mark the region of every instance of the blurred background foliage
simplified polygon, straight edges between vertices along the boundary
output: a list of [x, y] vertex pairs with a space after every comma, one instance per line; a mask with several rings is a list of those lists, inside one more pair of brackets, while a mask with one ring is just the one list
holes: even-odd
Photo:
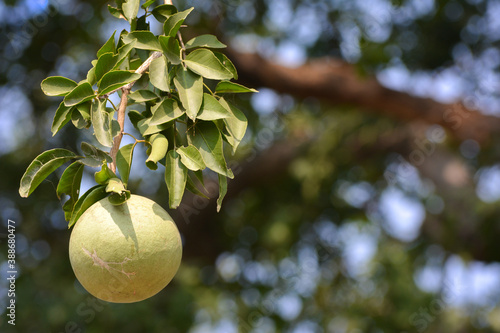
[[[491, 127], [487, 140], [455, 136], [451, 130], [422, 117], [406, 121], [396, 113], [382, 115], [366, 107], [362, 95], [343, 104], [286, 93], [286, 81], [279, 87], [255, 86], [261, 93], [236, 98], [251, 123], [242, 150], [230, 161], [236, 178], [229, 182], [229, 192], [221, 212], [216, 215], [214, 202], [186, 196], [179, 210], [171, 212], [183, 236], [185, 251], [182, 266], [171, 284], [155, 297], [136, 304], [104, 304], [87, 294], [75, 279], [68, 258], [69, 233], [55, 189], [60, 173], [45, 181], [28, 200], [18, 196], [19, 180], [30, 161], [43, 150], [60, 147], [78, 151], [81, 140], [96, 142], [89, 133], [67, 126], [53, 138], [49, 128], [59, 99], [44, 97], [38, 85], [48, 75], [62, 75], [78, 81], [85, 77], [96, 52], [114, 30], [127, 29], [127, 23], [109, 16], [106, 2], [73, 0], [4, 0], [0, 2], [0, 209], [2, 230], [0, 252], [0, 332], [350, 332], [500, 332], [500, 208], [499, 128]], [[490, 119], [500, 113], [500, 49], [500, 0], [278, 0], [274, 1], [224, 0], [199, 1], [173, 0], [179, 9], [195, 6], [183, 34], [213, 33], [229, 45], [235, 58], [243, 53], [258, 54], [262, 60], [288, 67], [291, 73], [311, 60], [322, 58], [354, 66], [358, 80], [375, 78], [390, 90], [447, 105], [462, 101]], [[144, 150], [135, 156], [130, 189], [167, 207], [167, 195], [161, 171], [151, 172], [143, 166]], [[7, 325], [6, 220], [15, 220], [19, 274], [16, 286], [16, 327]], [[92, 185], [92, 171], [87, 170], [81, 194]], [[248, 72], [241, 80], [254, 82]], [[455, 125], [466, 126], [466, 117]], [[424, 155], [425, 164], [415, 160]]]

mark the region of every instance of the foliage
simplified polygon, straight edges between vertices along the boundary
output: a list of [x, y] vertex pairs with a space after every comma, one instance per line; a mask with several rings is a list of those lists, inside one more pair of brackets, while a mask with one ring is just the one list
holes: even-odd
[[[149, 156], [145, 162], [148, 169], [157, 170], [157, 163], [165, 164], [165, 180], [169, 193], [169, 207], [178, 208], [186, 189], [197, 195], [204, 195], [191, 180], [186, 188], [188, 177], [192, 180], [196, 172], [209, 168], [219, 174], [219, 196], [217, 210], [221, 208], [222, 201], [227, 190], [227, 177], [233, 178], [233, 174], [227, 165], [223, 150], [224, 140], [231, 146], [234, 154], [246, 131], [247, 123], [245, 115], [233, 105], [228, 104], [222, 95], [229, 93], [244, 93], [257, 91], [229, 81], [238, 77], [230, 60], [221, 53], [210, 50], [227, 47], [214, 36], [207, 34], [192, 38], [184, 45], [180, 31], [182, 24], [193, 8], [178, 13], [176, 6], [166, 4], [151, 8], [154, 2], [143, 3], [144, 15], [137, 17], [141, 1], [131, 0], [126, 2], [117, 1], [117, 7], [108, 7], [111, 14], [119, 18], [124, 18], [130, 23], [131, 31], [123, 30], [119, 35], [118, 45], [114, 45], [116, 30], [98, 51], [86, 78], [78, 83], [61, 76], [51, 76], [42, 81], [41, 89], [48, 96], [61, 96], [65, 98], [57, 110], [52, 125], [52, 135], [56, 134], [70, 121], [78, 128], [92, 128], [96, 139], [104, 147], [113, 147], [111, 153], [107, 153], [90, 144], [83, 142], [81, 148], [85, 156], [79, 156], [65, 149], [53, 149], [40, 154], [28, 167], [21, 180], [19, 192], [22, 197], [28, 197], [44, 179], [69, 160], [77, 160], [64, 171], [57, 188], [58, 197], [65, 193], [70, 197], [64, 204], [65, 217], [71, 227], [86, 209], [109, 194], [112, 203], [118, 205], [130, 198], [130, 192], [127, 188], [135, 146], [139, 143], [147, 144]], [[131, 111], [130, 120], [142, 136], [133, 144], [119, 148], [124, 125], [115, 120], [115, 113], [125, 113], [125, 107], [145, 109], [141, 112]], [[94, 174], [97, 184], [79, 197], [79, 191], [84, 165], [102, 168]], [[163, 23], [163, 35], [157, 36], [152, 33], [145, 19], [151, 16]], [[142, 77], [148, 69], [149, 84], [147, 89], [142, 89], [129, 93], [132, 85]], [[114, 93], [122, 93], [119, 108], [115, 107], [108, 97]]]

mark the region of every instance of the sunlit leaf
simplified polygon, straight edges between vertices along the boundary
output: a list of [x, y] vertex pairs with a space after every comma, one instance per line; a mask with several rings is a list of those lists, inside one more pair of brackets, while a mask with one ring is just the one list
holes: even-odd
[[162, 51], [161, 47], [156, 36], [152, 32], [148, 31], [133, 31], [122, 37], [124, 43], [131, 43], [135, 38], [136, 42], [134, 48], [138, 49], [158, 51]]
[[208, 34], [204, 34], [193, 38], [186, 43], [185, 44], [185, 48], [188, 49], [200, 47], [215, 48], [226, 48], [227, 46], [219, 41], [216, 36]]
[[164, 158], [167, 152], [168, 148], [168, 141], [166, 137], [160, 133], [152, 134], [148, 140], [151, 145], [151, 152], [148, 157], [146, 161], [146, 165], [149, 169], [153, 170], [157, 170], [157, 162]]
[[119, 149], [116, 158], [116, 164], [118, 171], [123, 183], [127, 188], [130, 172], [131, 166], [133, 158], [133, 151], [136, 144], [127, 144]]
[[112, 117], [106, 109], [106, 101], [99, 100], [92, 103], [91, 112], [91, 117], [95, 135], [100, 144], [104, 146], [111, 147], [113, 142], [112, 127], [111, 123]]
[[176, 13], [170, 16], [164, 23], [164, 32], [166, 36], [170, 36], [174, 37], [177, 33], [180, 27], [184, 22], [185, 19], [194, 8], [195, 7], [192, 7], [184, 11]]
[[233, 82], [227, 81], [222, 81], [217, 84], [215, 92], [216, 94], [223, 93], [255, 93], [259, 92], [257, 90], [252, 88], [248, 88], [242, 85]]
[[101, 168], [101, 170], [97, 171], [94, 174], [94, 178], [97, 184], [105, 185], [108, 184], [109, 180], [113, 178], [116, 178], [116, 174], [108, 167], [107, 163], [102, 163]]
[[196, 171], [205, 169], [206, 166], [200, 153], [196, 147], [190, 144], [186, 147], [181, 147], [177, 148], [177, 151], [181, 157], [181, 162], [190, 170]]
[[146, 118], [141, 120], [137, 123], [137, 125], [138, 129], [142, 136], [145, 136], [154, 134], [162, 131], [166, 129], [172, 125], [167, 123], [165, 124], [152, 125], [150, 124], [151, 118]]
[[174, 84], [179, 93], [179, 97], [186, 112], [189, 118], [193, 120], [195, 119], [201, 106], [203, 98], [203, 80], [201, 76], [197, 75], [186, 69], [181, 66], [179, 66], [174, 79]]
[[150, 65], [149, 70], [149, 77], [152, 85], [160, 90], [167, 92], [170, 91], [170, 87], [168, 79], [168, 71], [167, 60], [163, 54], [161, 57], [154, 59]]
[[219, 195], [217, 201], [217, 212], [219, 212], [221, 208], [222, 204], [222, 202], [227, 192], [227, 180], [226, 176], [225, 176], [218, 174], [219, 186]]
[[178, 42], [177, 38], [169, 36], [159, 36], [159, 41], [163, 51], [167, 57], [168, 61], [174, 65], [180, 64], [181, 62], [181, 49]]
[[56, 191], [58, 197], [61, 198], [62, 194], [66, 194], [70, 197], [63, 206], [63, 209], [65, 216], [66, 221], [69, 221], [75, 204], [78, 198], [84, 166], [83, 164], [78, 161], [68, 166], [62, 175], [59, 181]]
[[118, 57], [115, 65], [113, 69], [118, 69], [119, 67], [129, 55], [134, 48], [135, 44], [136, 44], [136, 40], [134, 39], [129, 43], [124, 45], [119, 48], [117, 53]]
[[178, 118], [186, 112], [180, 108], [175, 100], [171, 98], [164, 100], [160, 103], [153, 107], [152, 110], [153, 115], [149, 125], [158, 125], [166, 123]]
[[188, 133], [188, 141], [198, 149], [207, 167], [220, 174], [233, 178], [233, 174], [231, 170], [227, 168], [226, 162], [223, 153], [223, 144], [221, 134], [216, 126], [211, 122], [201, 122], [196, 125], [194, 129]]
[[114, 55], [113, 53], [109, 52], [105, 53], [100, 56], [95, 67], [95, 78], [98, 83], [104, 75], [113, 69], [116, 64], [118, 57], [118, 55]]
[[93, 99], [96, 95], [91, 85], [87, 82], [82, 82], [84, 83], [79, 84], [65, 96], [64, 101], [65, 106], [72, 106]]
[[41, 82], [41, 88], [45, 95], [50, 96], [65, 96], [70, 92], [77, 86], [76, 82], [70, 79], [60, 76], [52, 76], [45, 79]]
[[111, 92], [116, 89], [121, 87], [127, 84], [138, 80], [142, 76], [139, 74], [133, 73], [126, 71], [118, 70], [114, 70], [105, 74], [100, 81], [98, 85], [98, 91], [101, 96]]
[[128, 95], [128, 98], [133, 100], [137, 103], [140, 103], [149, 101], [153, 101], [157, 99], [158, 99], [158, 97], [155, 93], [150, 90], [144, 89], [140, 90], [138, 90]]
[[36, 157], [29, 165], [21, 179], [20, 184], [19, 193], [21, 197], [28, 197], [39, 185], [46, 177], [66, 162], [80, 157], [68, 150], [59, 148], [55, 148], [44, 152]]
[[113, 55], [116, 51], [115, 40], [116, 29], [111, 36], [103, 46], [98, 50], [97, 55], [98, 58], [102, 55], [106, 53], [111, 52]]
[[173, 150], [170, 150], [167, 154], [166, 160], [165, 173], [165, 181], [168, 189], [169, 195], [169, 208], [177, 208], [181, 202], [184, 192], [186, 184], [188, 171], [186, 167], [181, 163], [181, 159], [179, 154]]
[[61, 102], [58, 108], [55, 113], [52, 124], [51, 128], [52, 136], [53, 136], [67, 123], [68, 123], [71, 118], [71, 112], [70, 112], [73, 108], [74, 107], [69, 107], [64, 104], [64, 102]]
[[222, 97], [219, 101], [221, 105], [233, 114], [233, 116], [229, 118], [224, 119], [225, 126], [228, 133], [223, 133], [228, 143], [232, 146], [233, 154], [237, 151], [236, 150], [244, 136], [246, 131], [248, 122], [246, 116], [237, 108], [233, 105], [229, 103]]
[[122, 4], [122, 10], [124, 15], [129, 22], [136, 18], [139, 10], [140, 0], [128, 0]]
[[204, 93], [202, 107], [201, 105], [201, 110], [197, 116], [197, 119], [208, 120], [208, 121], [232, 117], [233, 116], [231, 112], [221, 105], [218, 100], [211, 95]]
[[188, 172], [188, 175], [186, 185], [186, 189], [192, 193], [196, 195], [200, 196], [204, 198], [209, 199], [209, 197], [204, 193], [199, 190], [196, 184], [192, 178], [191, 172]]
[[193, 51], [186, 56], [185, 63], [188, 68], [194, 72], [208, 79], [221, 80], [227, 80], [233, 78], [233, 74], [224, 66], [214, 54], [213, 52], [207, 49], [198, 49]]
[[151, 11], [153, 15], [159, 22], [164, 23], [166, 19], [167, 19], [174, 14], [178, 12], [175, 6], [168, 4], [163, 4], [156, 7]]
[[150, 1], [146, 1], [142, 6], [141, 4], [141, 8], [145, 9], [147, 8], [156, 2], [156, 0], [148, 0]]
[[79, 198], [74, 207], [72, 215], [70, 220], [68, 224], [68, 229], [72, 227], [86, 210], [95, 203], [104, 198], [109, 194], [106, 191], [106, 185], [96, 185], [88, 190], [88, 191]]
[[238, 78], [238, 76], [236, 68], [232, 62], [225, 54], [218, 52], [214, 52], [215, 55], [224, 67], [231, 73], [232, 73], [233, 78], [237, 80]]

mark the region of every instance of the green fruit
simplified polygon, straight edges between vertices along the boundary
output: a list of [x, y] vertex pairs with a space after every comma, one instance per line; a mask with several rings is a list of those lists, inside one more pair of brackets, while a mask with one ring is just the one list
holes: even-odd
[[116, 206], [110, 203], [108, 198], [102, 199], [88, 208], [75, 224], [70, 238], [69, 249], [70, 262], [77, 278], [85, 289], [94, 296], [104, 301], [119, 303], [129, 303], [144, 300], [158, 293], [172, 280], [180, 265], [182, 254], [182, 247], [180, 235], [176, 226], [172, 219], [165, 210], [153, 201], [141, 196], [133, 195], [125, 203]]

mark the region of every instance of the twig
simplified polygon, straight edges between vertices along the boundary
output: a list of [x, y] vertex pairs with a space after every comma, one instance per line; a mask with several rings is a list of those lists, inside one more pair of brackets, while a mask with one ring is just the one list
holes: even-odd
[[[123, 136], [124, 130], [125, 113], [128, 101], [128, 96], [132, 88], [136, 81], [134, 81], [120, 88], [118, 88], [107, 94], [99, 97], [107, 99], [111, 94], [121, 89], [122, 93], [118, 111], [117, 119], [120, 126], [120, 131], [118, 135], [114, 138], [113, 145], [110, 152], [113, 161], [111, 165], [111, 170], [116, 173], [116, 156], [120, 147], [121, 141]], [[153, 60], [162, 56], [162, 52], [154, 51], [150, 56], [135, 72], [135, 73], [143, 75], [147, 71]], [[172, 0], [164, 0], [165, 4], [173, 5]]]
[[[161, 57], [162, 53], [163, 52], [156, 51], [154, 52], [153, 52], [149, 58], [145, 60], [143, 64], [134, 72], [137, 74], [144, 74], [148, 69], [152, 61], [157, 58]], [[99, 98], [107, 98], [112, 94], [116, 92], [121, 89], [126, 89], [130, 90], [135, 83], [137, 81], [134, 81], [122, 87], [120, 87], [104, 95], [99, 96]]]
[[120, 126], [120, 131], [118, 135], [114, 137], [113, 145], [110, 152], [113, 161], [111, 165], [111, 170], [116, 173], [116, 156], [118, 152], [123, 135], [124, 131], [125, 111], [127, 106], [128, 100], [128, 94], [130, 93], [130, 89], [122, 88], [122, 94], [119, 106], [117, 119]]
[[[113, 145], [110, 152], [110, 155], [113, 161], [111, 165], [111, 170], [116, 173], [116, 156], [120, 146], [123, 135], [124, 129], [125, 113], [128, 101], [128, 96], [132, 88], [136, 81], [130, 83], [107, 94], [108, 96], [113, 93], [120, 89], [122, 90], [122, 94], [119, 106], [118, 111], [117, 119], [120, 126], [120, 131], [118, 135], [114, 138]], [[163, 54], [160, 52], [155, 52], [134, 72], [141, 75], [146, 72], [154, 59], [158, 58]]]

